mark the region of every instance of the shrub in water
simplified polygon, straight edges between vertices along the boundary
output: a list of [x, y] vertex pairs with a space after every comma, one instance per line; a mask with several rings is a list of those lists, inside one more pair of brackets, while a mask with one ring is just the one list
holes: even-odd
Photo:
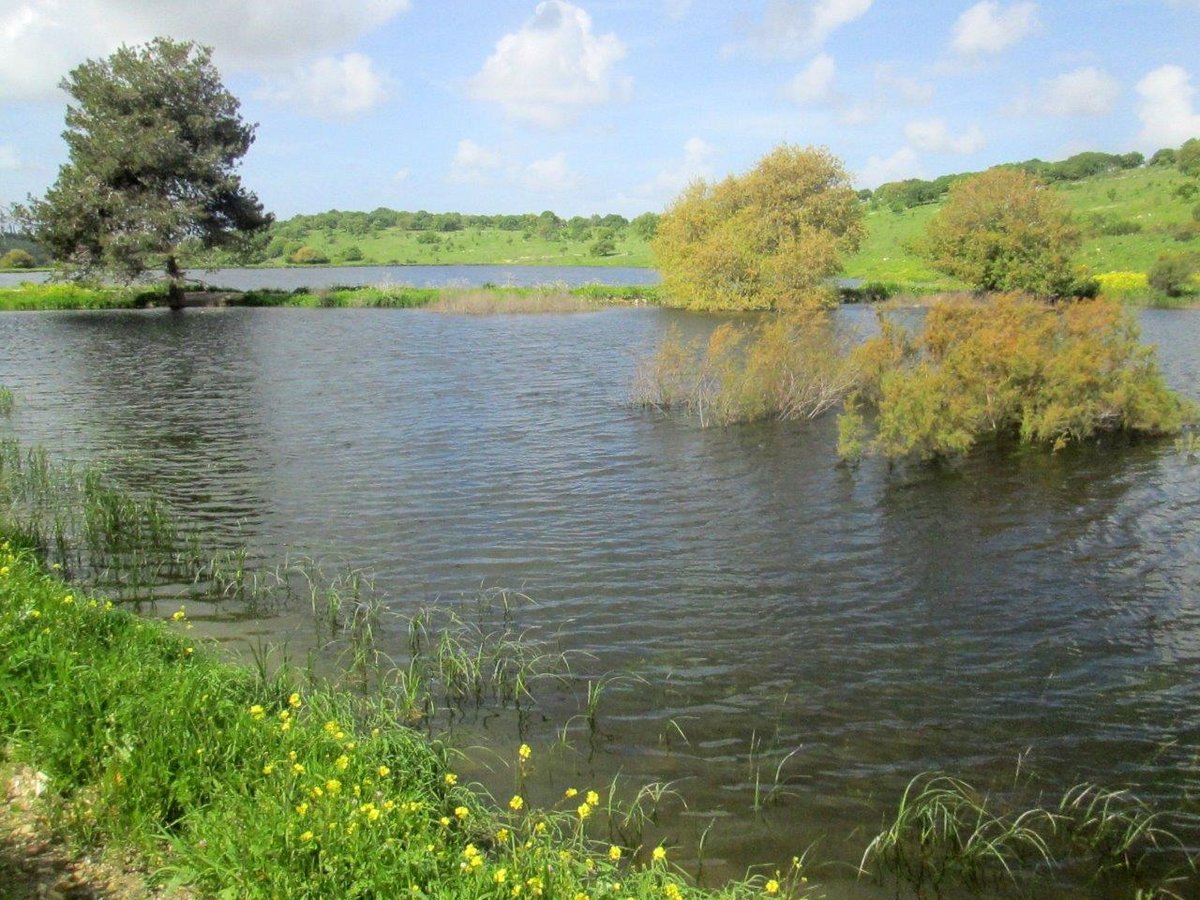
[[[877, 433], [871, 447], [888, 457], [913, 456], [926, 459], [965, 453], [986, 436], [1013, 436], [1022, 441], [1059, 448], [1103, 432], [1122, 431], [1146, 434], [1176, 433], [1196, 410], [1167, 387], [1158, 368], [1153, 349], [1139, 344], [1136, 320], [1115, 301], [1099, 300], [1052, 306], [1018, 295], [1000, 295], [986, 302], [950, 302], [930, 310], [922, 334], [915, 339], [893, 327], [856, 350], [866, 382], [858, 397], [878, 411]], [[843, 428], [841, 451], [848, 456], [862, 442], [861, 429]]]

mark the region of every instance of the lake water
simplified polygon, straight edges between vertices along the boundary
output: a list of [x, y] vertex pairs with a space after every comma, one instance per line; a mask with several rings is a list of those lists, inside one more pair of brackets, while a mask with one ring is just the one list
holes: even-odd
[[[656, 284], [660, 277], [655, 269], [630, 267], [546, 266], [469, 265], [404, 265], [400, 266], [355, 266], [288, 268], [235, 268], [189, 272], [189, 276], [212, 286], [235, 290], [317, 288], [388, 284], [397, 284], [418, 287], [476, 287], [488, 284], [503, 286], [530, 286], [564, 284], [572, 287], [593, 283], [616, 285]], [[0, 287], [17, 285], [24, 281], [43, 282], [50, 276], [47, 272], [15, 273], [0, 273]]]
[[[568, 316], [454, 317], [422, 311], [213, 309], [186, 312], [12, 313], [0, 316], [0, 381], [19, 397], [10, 429], [62, 457], [109, 459], [121, 480], [163, 490], [187, 515], [227, 535], [237, 530], [269, 560], [296, 549], [371, 568], [397, 610], [490, 586], [521, 588], [539, 604], [521, 615], [531, 625], [560, 629], [563, 649], [588, 652], [581, 674], [624, 673], [604, 694], [594, 746], [576, 731], [577, 754], [551, 754], [556, 728], [580, 709], [578, 690], [544, 695], [530, 738], [542, 775], [533, 797], [550, 802], [566, 785], [601, 786], [618, 772], [634, 784], [671, 780], [688, 804], [664, 816], [657, 832], [687, 860], [708, 824], [708, 871], [736, 875], [752, 862], [784, 863], [816, 841], [812, 859], [856, 861], [913, 774], [942, 769], [981, 785], [1012, 785], [1017, 766], [1039, 780], [1016, 790], [1032, 802], [1085, 780], [1132, 789], [1158, 807], [1195, 809], [1200, 771], [1200, 470], [1168, 442], [1045, 453], [983, 453], [947, 469], [834, 466], [834, 422], [704, 430], [630, 409], [625, 403], [635, 356], [672, 325], [703, 332], [712, 319], [656, 309], [623, 309]], [[1158, 344], [1170, 383], [1200, 399], [1200, 313], [1155, 311], [1141, 314], [1145, 338]], [[488, 742], [510, 755], [518, 740], [514, 723], [502, 718], [477, 724], [469, 743]], [[286, 620], [207, 622], [224, 637], [279, 635]], [[868, 890], [846, 865], [817, 871], [833, 896], [864, 896]], [[791, 752], [779, 778], [786, 795], [760, 814], [753, 809], [756, 767], [768, 781]], [[869, 311], [850, 308], [841, 315], [869, 328]]]

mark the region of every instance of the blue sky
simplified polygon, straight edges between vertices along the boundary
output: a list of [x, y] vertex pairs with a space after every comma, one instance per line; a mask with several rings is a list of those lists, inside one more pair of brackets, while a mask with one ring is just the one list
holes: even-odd
[[65, 98], [54, 85], [77, 62], [162, 33], [211, 44], [228, 87], [242, 99], [245, 118], [259, 123], [257, 142], [241, 167], [245, 181], [276, 214], [383, 207], [491, 213], [552, 210], [564, 215], [659, 210], [691, 179], [744, 170], [779, 142], [827, 145], [864, 186], [909, 176], [928, 177], [1036, 156], [1054, 160], [1084, 149], [1151, 152], [1200, 133], [1200, 0], [928, 0], [730, 0], [254, 0], [0, 0], [0, 206], [46, 190], [66, 154], [60, 137]]

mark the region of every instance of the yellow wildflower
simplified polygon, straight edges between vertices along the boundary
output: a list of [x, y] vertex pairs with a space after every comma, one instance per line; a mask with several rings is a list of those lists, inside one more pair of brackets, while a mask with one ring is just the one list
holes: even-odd
[[343, 772], [348, 768], [350, 761], [349, 757], [347, 755], [343, 754], [336, 759], [334, 765], [337, 770]]
[[514, 795], [510, 800], [508, 805], [512, 811], [520, 811], [524, 805], [524, 801], [522, 797], [518, 795]]
[[766, 883], [764, 890], [767, 895], [775, 895], [779, 893], [780, 889], [780, 883], [775, 879], [769, 879]]
[[544, 821], [540, 821], [535, 824], [534, 829], [535, 833], [540, 835], [544, 833], [547, 829], [547, 825]]
[[256, 704], [249, 707], [249, 712], [252, 717], [256, 719], [262, 719], [265, 715], [265, 708], [261, 705]]
[[682, 900], [682, 892], [676, 884], [671, 883], [664, 886], [664, 896], [669, 900]]
[[589, 790], [586, 795], [586, 799], [587, 803], [593, 806], [599, 805], [600, 797], [594, 790]]
[[65, 605], [70, 605], [74, 603], [74, 597], [72, 594], [68, 594], [63, 597], [62, 604]]
[[297, 762], [292, 764], [292, 772], [297, 775], [305, 773], [305, 766], [302, 764]]
[[274, 764], [268, 764], [263, 766], [262, 773], [269, 776], [274, 772]]
[[567, 788], [563, 795], [568, 799], [575, 797], [578, 793], [577, 788]]
[[318, 799], [324, 795], [323, 789], [319, 786], [315, 786], [310, 789], [310, 796], [314, 799]]
[[444, 783], [448, 786], [452, 786], [457, 785], [458, 777], [455, 773], [449, 772], [444, 775]]
[[298, 815], [302, 817], [306, 815], [309, 807], [307, 802], [302, 802], [295, 807], [295, 811]]
[[587, 818], [591, 813], [591, 808], [589, 804], [585, 802], [577, 808], [577, 812], [580, 819], [583, 820]]
[[294, 692], [289, 696], [288, 703], [292, 708], [297, 709], [301, 707], [302, 703], [299, 693]]
[[341, 782], [336, 779], [330, 779], [325, 784], [326, 791], [332, 796], [338, 794], [341, 788]]
[[494, 872], [493, 877], [494, 882], [498, 884], [506, 882], [507, 876], [507, 868], [500, 868]]
[[528, 744], [522, 743], [519, 748], [518, 755], [521, 761], [528, 761], [532, 755], [532, 750]]
[[443, 816], [438, 820], [443, 827], [451, 825], [451, 819], [447, 816]]
[[454, 811], [454, 815], [460, 820], [464, 820], [470, 815], [470, 810], [465, 806], [457, 806]]
[[544, 884], [541, 878], [535, 876], [527, 879], [526, 884], [534, 895], [541, 896], [543, 892]]
[[495, 838], [497, 842], [502, 843], [506, 842], [511, 834], [507, 828], [500, 828], [495, 834]]
[[383, 778], [387, 777], [390, 773], [390, 768], [385, 765], [380, 765], [377, 770], [379, 777]]
[[177, 622], [182, 620], [186, 618], [186, 613], [184, 607], [179, 607], [181, 608], [172, 614], [172, 619]]
[[668, 852], [662, 846], [658, 846], [653, 850], [652, 857], [655, 862], [661, 862], [665, 860]]
[[609, 859], [615, 862], [619, 861], [622, 855], [622, 851], [620, 847], [616, 845], [611, 845], [608, 854]]

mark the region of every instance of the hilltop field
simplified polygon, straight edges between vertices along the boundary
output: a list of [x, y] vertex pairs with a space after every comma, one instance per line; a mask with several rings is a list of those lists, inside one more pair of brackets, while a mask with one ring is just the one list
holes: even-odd
[[[1187, 195], [1197, 179], [1183, 175], [1174, 167], [1151, 166], [1108, 173], [1077, 181], [1057, 182], [1052, 189], [1061, 193], [1071, 209], [1085, 237], [1076, 261], [1096, 274], [1115, 272], [1147, 272], [1161, 253], [1200, 252], [1200, 229], [1194, 228], [1193, 209], [1200, 197]], [[945, 284], [945, 278], [932, 270], [909, 248], [941, 206], [941, 201], [898, 211], [872, 204], [866, 212], [867, 236], [859, 253], [847, 261], [845, 276], [864, 280], [916, 284]]]

